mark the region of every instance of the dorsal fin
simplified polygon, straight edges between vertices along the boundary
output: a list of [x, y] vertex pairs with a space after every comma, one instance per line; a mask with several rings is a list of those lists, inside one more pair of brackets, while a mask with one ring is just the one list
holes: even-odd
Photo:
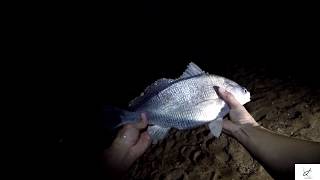
[[198, 67], [195, 63], [191, 62], [190, 62], [187, 67], [185, 71], [183, 73], [179, 78], [179, 79], [188, 78], [193, 76], [202, 75], [200, 74], [205, 74], [205, 72], [201, 70], [202, 69]]
[[161, 91], [166, 88], [174, 82], [174, 80], [170, 79], [163, 78], [156, 81], [152, 84], [147, 87], [141, 95], [137, 97], [131, 101], [130, 100], [129, 107], [132, 111], [133, 110], [137, 108], [142, 104]]

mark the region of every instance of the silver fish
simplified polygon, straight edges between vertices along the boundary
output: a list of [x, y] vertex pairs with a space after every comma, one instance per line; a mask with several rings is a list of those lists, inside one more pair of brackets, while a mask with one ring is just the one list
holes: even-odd
[[197, 65], [191, 62], [183, 74], [177, 79], [167, 79], [163, 78], [156, 81], [146, 89], [142, 95], [136, 98], [129, 103], [129, 107], [130, 111], [124, 111], [121, 117], [122, 121], [121, 125], [134, 121], [141, 112], [146, 112], [148, 117], [149, 122], [148, 131], [154, 143], [166, 137], [167, 133], [171, 128], [184, 129], [191, 129], [206, 124], [208, 124], [210, 130], [213, 135], [217, 137], [221, 134], [222, 128], [222, 118], [229, 112], [229, 108], [226, 104], [217, 94], [214, 87], [221, 87], [232, 93], [241, 104], [244, 104], [250, 101], [250, 92], [245, 88], [239, 85], [235, 82], [223, 77], [206, 73], [200, 69]]

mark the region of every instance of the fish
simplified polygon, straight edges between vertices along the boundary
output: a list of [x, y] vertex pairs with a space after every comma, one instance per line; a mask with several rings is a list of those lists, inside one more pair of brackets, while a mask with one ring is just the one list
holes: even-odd
[[118, 110], [119, 114], [120, 122], [116, 127], [129, 123], [135, 123], [141, 113], [146, 113], [148, 118], [148, 125], [147, 130], [152, 140], [152, 143], [155, 144], [166, 137], [170, 129], [175, 128], [179, 130], [192, 129], [204, 125], [208, 125], [211, 133], [214, 137], [219, 137], [222, 131], [222, 124], [223, 117], [229, 113], [230, 109], [223, 99], [219, 97], [216, 91], [217, 87], [220, 87], [233, 94], [236, 99], [243, 105], [250, 101], [250, 93], [246, 88], [227, 78], [212, 74], [207, 73], [194, 63], [190, 62], [185, 70], [179, 78], [175, 79], [162, 78], [156, 81], [146, 88], [142, 94], [129, 102], [128, 110]]

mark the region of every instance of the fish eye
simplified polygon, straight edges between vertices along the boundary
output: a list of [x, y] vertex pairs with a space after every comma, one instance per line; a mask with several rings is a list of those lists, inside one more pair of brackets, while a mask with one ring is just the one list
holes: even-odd
[[243, 88], [244, 93], [247, 93], [248, 92], [246, 88]]

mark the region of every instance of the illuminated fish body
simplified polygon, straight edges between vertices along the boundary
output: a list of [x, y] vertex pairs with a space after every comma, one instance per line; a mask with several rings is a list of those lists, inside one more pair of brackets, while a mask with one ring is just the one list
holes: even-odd
[[217, 95], [215, 87], [220, 87], [225, 89], [234, 95], [237, 100], [242, 104], [244, 104], [250, 101], [250, 95], [249, 91], [235, 82], [220, 76], [207, 74], [203, 71], [195, 64], [191, 62], [180, 78], [176, 79], [160, 79], [156, 81], [146, 89], [142, 95], [136, 98], [129, 103], [129, 107], [130, 111], [124, 111], [121, 117], [121, 125], [134, 121], [141, 112], [146, 112], [149, 122], [148, 131], [154, 143], [166, 137], [167, 133], [172, 128], [181, 129], [191, 129], [206, 124], [208, 124], [210, 130], [213, 135], [217, 137], [221, 134], [222, 128], [222, 119], [229, 111], [229, 109], [225, 102]]

